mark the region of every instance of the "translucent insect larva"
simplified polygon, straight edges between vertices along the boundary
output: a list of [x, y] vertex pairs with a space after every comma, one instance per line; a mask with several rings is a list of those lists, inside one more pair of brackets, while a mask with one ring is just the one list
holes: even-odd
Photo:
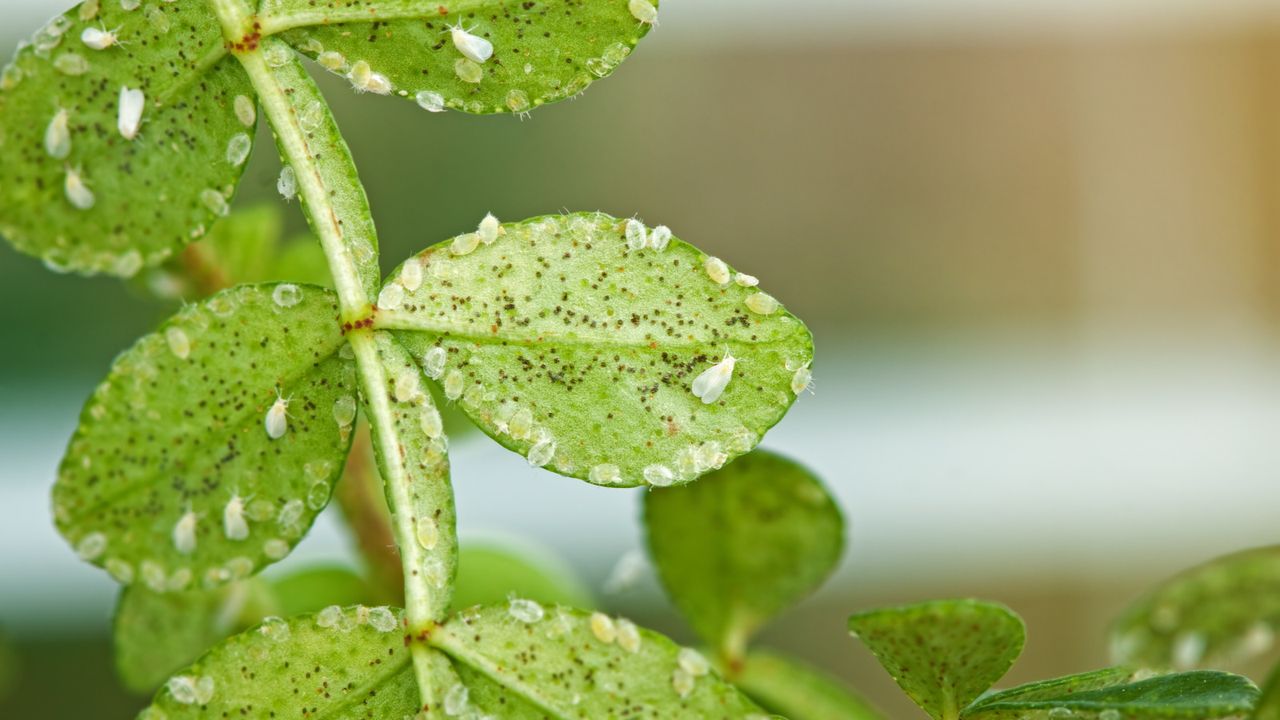
[[483, 244], [489, 245], [496, 241], [500, 235], [505, 234], [505, 230], [501, 225], [496, 217], [491, 213], [487, 213], [484, 218], [480, 222], [476, 233]]
[[718, 285], [724, 285], [730, 282], [731, 275], [725, 263], [718, 258], [708, 256], [704, 263], [704, 269], [709, 278]]
[[704, 404], [711, 404], [719, 399], [731, 380], [736, 363], [736, 359], [727, 353], [722, 360], [706, 370], [693, 380], [691, 388], [694, 395], [701, 399]]
[[640, 22], [646, 24], [653, 25], [657, 25], [657, 9], [650, 0], [629, 0], [628, 5], [629, 10], [633, 17]]

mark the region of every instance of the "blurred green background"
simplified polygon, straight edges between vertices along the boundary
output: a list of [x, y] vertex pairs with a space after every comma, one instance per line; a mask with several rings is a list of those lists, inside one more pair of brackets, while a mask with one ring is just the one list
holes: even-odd
[[[1105, 624], [1119, 607], [1169, 572], [1237, 548], [1274, 542], [1280, 478], [1280, 15], [1273, 2], [1154, 0], [847, 0], [667, 0], [659, 27], [619, 71], [575, 101], [538, 110], [528, 120], [429, 113], [398, 99], [354, 96], [345, 82], [322, 78], [360, 169], [380, 231], [384, 270], [427, 245], [472, 228], [487, 210], [506, 220], [568, 209], [639, 215], [749, 273], [814, 328], [816, 395], [804, 397], [764, 443], [815, 468], [839, 496], [850, 522], [849, 552], [838, 574], [820, 593], [766, 631], [763, 640], [823, 666], [862, 689], [895, 717], [920, 717], [843, 627], [847, 613], [883, 602], [974, 595], [1006, 602], [1029, 620], [1029, 648], [1005, 684], [1103, 665]], [[0, 244], [0, 459], [0, 717], [124, 717], [140, 704], [115, 685], [106, 641], [114, 589], [103, 573], [79, 563], [52, 529], [47, 492], [81, 404], [115, 355], [169, 312], [114, 281], [61, 276]], [[631, 590], [604, 594], [600, 588], [619, 556], [640, 546], [636, 493], [604, 490], [537, 471], [481, 437], [455, 444], [454, 469], [463, 537], [529, 538], [564, 557], [608, 607], [689, 641], [648, 572]], [[6, 0], [0, 12], [0, 53], [62, 7], [51, 0]], [[254, 156], [236, 203], [274, 202], [278, 162], [265, 141]], [[352, 556], [336, 521], [324, 519], [287, 565]], [[295, 204], [285, 210], [292, 231], [305, 229]]]

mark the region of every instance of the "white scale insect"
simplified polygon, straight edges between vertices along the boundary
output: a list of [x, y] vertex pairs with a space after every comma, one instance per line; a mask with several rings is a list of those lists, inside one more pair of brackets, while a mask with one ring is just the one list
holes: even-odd
[[268, 410], [264, 419], [264, 427], [270, 439], [280, 439], [288, 430], [287, 422], [288, 415], [287, 410], [290, 400], [283, 397], [277, 388], [277, 398]]
[[249, 528], [245, 516], [245, 503], [247, 499], [241, 497], [235, 492], [224, 509], [223, 520], [225, 534], [228, 539], [238, 541], [245, 540], [249, 534]]
[[483, 64], [493, 55], [493, 46], [488, 40], [473, 34], [463, 27], [460, 19], [458, 24], [448, 26], [454, 46], [464, 57], [477, 63]]
[[124, 138], [132, 141], [136, 136], [140, 126], [142, 114], [145, 106], [145, 95], [141, 89], [131, 89], [126, 86], [122, 86], [119, 94], [117, 126], [119, 131]]
[[694, 395], [701, 399], [704, 404], [711, 404], [719, 399], [730, 382], [737, 360], [726, 352], [722, 360], [703, 372], [693, 380], [691, 389]]

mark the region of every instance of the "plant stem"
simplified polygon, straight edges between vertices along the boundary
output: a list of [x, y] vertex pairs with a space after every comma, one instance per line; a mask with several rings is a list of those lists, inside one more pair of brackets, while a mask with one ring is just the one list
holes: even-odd
[[[333, 180], [332, 173], [323, 173], [317, 162], [319, 154], [313, 148], [287, 90], [268, 66], [261, 49], [238, 55], [258, 94], [259, 100], [276, 135], [280, 150], [297, 179], [299, 193], [306, 205], [306, 211], [324, 250], [338, 295], [344, 320], [358, 319], [369, 312], [369, 295], [360, 276], [361, 259], [355, 257], [344, 235], [345, 218], [341, 217], [331, 201], [331, 188], [326, 181]], [[364, 196], [358, 180], [353, 173], [351, 179], [357, 186], [354, 191]], [[262, 45], [282, 42], [267, 37]], [[290, 64], [296, 63], [289, 48]], [[358, 227], [365, 222], [351, 223]]]
[[[433, 685], [432, 654], [424, 641], [447, 610], [456, 551], [456, 533], [446, 462], [420, 463], [431, 471], [422, 480], [428, 488], [415, 488], [404, 459], [406, 440], [400, 437], [379, 342], [395, 343], [390, 337], [380, 338], [366, 326], [371, 325], [373, 310], [370, 301], [380, 283], [376, 235], [365, 195], [345, 144], [318, 89], [288, 46], [274, 37], [256, 37], [261, 28], [246, 0], [207, 0], [218, 16], [230, 47], [248, 47], [235, 53], [255, 88], [285, 162], [293, 168], [309, 222], [321, 241], [338, 296], [341, 322], [354, 352], [392, 515], [392, 527], [399, 546], [405, 585], [405, 621], [423, 708], [429, 711], [438, 706], [438, 689]], [[416, 518], [425, 513], [448, 518], [439, 527], [440, 539], [430, 550], [417, 541]], [[438, 587], [432, 588], [428, 559], [442, 570], [435, 577]]]

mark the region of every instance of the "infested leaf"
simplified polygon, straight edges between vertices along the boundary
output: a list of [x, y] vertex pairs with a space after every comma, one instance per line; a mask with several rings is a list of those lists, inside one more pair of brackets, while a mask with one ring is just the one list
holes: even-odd
[[[109, 375], [89, 399], [64, 457], [53, 492], [55, 523], [83, 559], [104, 567], [122, 584], [138, 582], [159, 593], [214, 586], [247, 576], [286, 555], [325, 505], [343, 466], [355, 414], [355, 373], [352, 361], [338, 352], [344, 341], [336, 322], [336, 299], [331, 292], [313, 286], [281, 285], [238, 286], [184, 309], [116, 359]], [[284, 432], [274, 439], [268, 432], [269, 412]]]
[[906, 694], [935, 720], [956, 720], [963, 708], [1002, 677], [1022, 650], [1025, 639], [1025, 629], [1020, 617], [1002, 605], [974, 600], [945, 600], [874, 610], [857, 614], [848, 619], [850, 632], [863, 641]]
[[839, 508], [820, 481], [804, 467], [784, 457], [758, 449], [686, 487], [656, 489], [645, 496], [645, 520], [649, 549], [664, 588], [694, 629], [730, 663], [741, 658], [751, 635], [763, 624], [816, 589], [835, 567], [843, 547], [844, 527]]
[[733, 678], [735, 685], [763, 707], [791, 720], [879, 720], [883, 716], [864, 699], [825, 674], [796, 660], [766, 651], [753, 651], [746, 658], [740, 670]]
[[630, 626], [624, 641], [618, 620], [610, 618], [607, 633], [598, 618], [594, 629], [591, 614], [562, 607], [537, 607], [537, 613], [513, 600], [511, 605], [465, 610], [431, 633], [430, 643], [450, 656], [457, 666], [465, 666], [554, 717], [588, 720], [630, 717], [692, 718], [757, 718], [761, 711], [704, 663], [659, 634]]
[[[538, 106], [578, 95], [597, 79], [610, 75], [631, 52], [652, 25], [637, 21], [626, 0], [506, 2], [502, 0], [448, 0], [426, 3], [413, 0], [363, 1], [321, 6], [307, 0], [264, 0], [260, 15], [267, 31], [290, 28], [282, 37], [327, 69], [348, 78], [357, 92], [394, 95], [415, 101], [426, 110], [438, 111], [446, 108], [479, 114], [529, 111]], [[482, 51], [491, 45], [491, 58], [471, 50], [468, 58], [454, 41], [450, 28], [459, 25], [473, 37], [458, 36], [462, 45]]]
[[1084, 720], [1137, 720], [1149, 718], [1184, 718], [1198, 720], [1247, 716], [1258, 698], [1258, 689], [1245, 677], [1217, 671], [1201, 671], [1157, 676], [1131, 681], [1131, 672], [1121, 668], [1112, 668], [1057, 679], [1032, 683], [987, 695], [964, 710], [963, 717], [967, 720], [1047, 720], [1066, 717]]
[[[556, 472], [607, 486], [664, 485], [687, 482], [753, 448], [763, 433], [780, 419], [806, 384], [796, 384], [797, 372], [806, 372], [813, 353], [810, 332], [795, 316], [755, 298], [769, 296], [734, 281], [729, 267], [674, 238], [659, 248], [628, 249], [627, 226], [635, 240], [645, 229], [638, 223], [592, 213], [545, 217], [503, 226], [489, 245], [472, 233], [432, 247], [400, 266], [379, 294], [376, 326], [392, 330], [452, 400], [497, 442]], [[729, 354], [738, 360], [719, 397], [694, 395], [694, 382]]]
[[402, 633], [402, 614], [399, 609], [331, 606], [317, 613], [284, 620], [272, 619], [222, 642], [195, 663], [172, 678], [156, 693], [151, 706], [141, 717], [165, 717], [171, 720], [232, 717], [319, 718], [342, 720], [413, 717], [419, 709], [418, 688]]
[[[145, 266], [155, 265], [201, 235], [226, 212], [252, 145], [256, 124], [252, 88], [242, 68], [225, 50], [220, 25], [206, 2], [148, 3], [145, 8], [125, 10], [120, 3], [103, 1], [92, 18], [76, 8], [61, 14], [39, 31], [0, 76], [0, 166], [6, 170], [0, 188], [0, 232], [20, 251], [41, 257], [53, 269], [131, 277]], [[125, 89], [142, 92], [142, 114], [136, 132], [120, 110]]]
[[590, 592], [568, 567], [555, 557], [543, 552], [532, 552], [527, 545], [502, 544], [495, 542], [470, 542], [462, 545], [459, 554], [458, 576], [455, 583], [452, 601], [453, 608], [463, 609], [474, 605], [502, 603], [513, 594], [547, 604], [560, 604], [578, 607], [590, 607], [594, 605]]
[[346, 605], [368, 600], [368, 592], [362, 580], [347, 570], [340, 568], [312, 568], [269, 581], [259, 576], [208, 590], [197, 590], [178, 593], [155, 593], [140, 585], [133, 585], [122, 589], [115, 613], [113, 636], [116, 667], [125, 686], [139, 692], [151, 692], [175, 672], [193, 662], [220, 640], [257, 624], [270, 615], [288, 617], [306, 612], [313, 612], [331, 604]]
[[1184, 572], [1162, 583], [1128, 608], [1111, 627], [1111, 653], [1113, 662], [1148, 667], [1185, 669], [1244, 662], [1273, 648], [1276, 624], [1280, 624], [1280, 545], [1253, 549], [1219, 558]]

